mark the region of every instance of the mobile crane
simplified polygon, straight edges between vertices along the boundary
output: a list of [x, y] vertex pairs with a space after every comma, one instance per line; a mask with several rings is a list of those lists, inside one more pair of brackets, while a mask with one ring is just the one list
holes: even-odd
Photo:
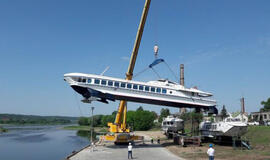
[[[129, 128], [127, 128], [126, 123], [127, 106], [127, 102], [121, 99], [118, 109], [115, 119], [114, 123], [108, 123], [109, 129], [110, 134], [105, 135], [105, 140], [112, 141], [116, 144], [126, 143], [131, 142], [135, 140], [139, 140], [144, 138], [143, 137], [134, 135], [131, 135], [130, 132]], [[135, 65], [136, 59], [137, 57], [140, 44], [143, 33], [144, 27], [147, 17], [150, 6], [151, 0], [146, 0], [140, 22], [136, 37], [136, 38], [131, 56], [129, 65], [128, 69], [126, 73], [126, 80], [132, 80], [133, 76], [133, 72]]]

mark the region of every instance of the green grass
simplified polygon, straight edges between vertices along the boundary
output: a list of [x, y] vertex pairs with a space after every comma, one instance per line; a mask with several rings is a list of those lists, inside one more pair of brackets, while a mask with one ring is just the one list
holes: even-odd
[[270, 147], [270, 127], [268, 126], [250, 126], [248, 127], [248, 131], [245, 135], [245, 136], [250, 141], [251, 145], [256, 146], [266, 146]]

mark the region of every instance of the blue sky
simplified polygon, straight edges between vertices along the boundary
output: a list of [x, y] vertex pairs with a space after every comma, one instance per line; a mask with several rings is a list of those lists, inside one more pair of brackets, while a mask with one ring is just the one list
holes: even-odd
[[[80, 98], [63, 80], [63, 73], [77, 72], [100, 74], [107, 66], [111, 67], [104, 75], [123, 78], [127, 69], [137, 30], [144, 2], [143, 0], [119, 0], [115, 1], [105, 0], [78, 1], [68, 0], [53, 1], [29, 0], [22, 1], [18, 0], [1, 0], [0, 6], [0, 113], [7, 113], [53, 115], [85, 116], [90, 114], [90, 106], [79, 102]], [[270, 1], [266, 0], [224, 0], [220, 1], [206, 0], [202, 1], [188, 0], [153, 0], [151, 5], [135, 68], [135, 73], [140, 71], [153, 61], [153, 47], [156, 42], [160, 46], [159, 57], [163, 58], [179, 76], [179, 63], [185, 64], [185, 83], [187, 87], [197, 86], [202, 90], [212, 92], [218, 103], [219, 109], [224, 103], [229, 111], [240, 110], [240, 99], [243, 95], [246, 99], [246, 111], [259, 111], [261, 101], [270, 97], [270, 70], [270, 20]], [[95, 102], [90, 105], [96, 107], [95, 114], [109, 114], [118, 107], [118, 102], [107, 104]], [[163, 77], [175, 80], [174, 76], [169, 71], [166, 66], [162, 64], [156, 68]], [[144, 81], [153, 80], [157, 78], [150, 70], [134, 79]], [[143, 108], [159, 112], [162, 107], [143, 104]], [[135, 109], [142, 104], [129, 103], [128, 109]], [[171, 109], [172, 113], [178, 109]]]

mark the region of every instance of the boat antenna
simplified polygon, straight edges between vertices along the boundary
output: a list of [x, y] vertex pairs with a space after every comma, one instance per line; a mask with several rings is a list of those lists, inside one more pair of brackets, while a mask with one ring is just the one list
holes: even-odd
[[100, 75], [103, 76], [106, 71], [111, 67], [109, 66], [108, 65]]

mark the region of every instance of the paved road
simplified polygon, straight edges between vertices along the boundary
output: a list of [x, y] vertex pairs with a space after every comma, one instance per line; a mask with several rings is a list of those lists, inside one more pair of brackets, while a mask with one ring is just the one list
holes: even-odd
[[[106, 146], [97, 146], [95, 150], [96, 151], [91, 151], [91, 148], [86, 148], [68, 159], [71, 160], [127, 160], [127, 146], [117, 146], [110, 144]], [[170, 152], [165, 148], [160, 145], [156, 144], [148, 144], [142, 145], [144, 144], [133, 145], [133, 159], [140, 160], [183, 160]]]

